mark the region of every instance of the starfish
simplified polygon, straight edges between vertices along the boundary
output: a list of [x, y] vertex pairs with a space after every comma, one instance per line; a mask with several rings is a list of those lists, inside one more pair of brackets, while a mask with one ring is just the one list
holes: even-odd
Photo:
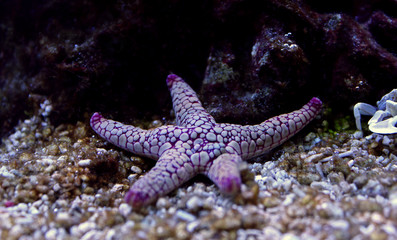
[[317, 98], [313, 98], [299, 110], [271, 118], [257, 125], [242, 125], [223, 123], [216, 123], [215, 119], [203, 108], [194, 90], [177, 75], [172, 74], [167, 77], [167, 84], [171, 93], [176, 119], [176, 125], [169, 125], [147, 130], [103, 118], [99, 113], [94, 113], [90, 121], [91, 126], [95, 132], [108, 141], [117, 146], [138, 155], [158, 160], [155, 166], [146, 174], [135, 182], [125, 196], [125, 201], [135, 208], [150, 204], [159, 197], [167, 194], [198, 174], [203, 174], [209, 177], [219, 188], [225, 194], [235, 194], [240, 190], [241, 180], [239, 169], [239, 165], [242, 161], [260, 155], [284, 142], [298, 132], [316, 116], [322, 107], [322, 102]]

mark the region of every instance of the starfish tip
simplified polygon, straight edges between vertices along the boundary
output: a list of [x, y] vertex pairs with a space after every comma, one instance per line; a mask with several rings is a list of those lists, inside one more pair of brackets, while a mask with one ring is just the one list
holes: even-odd
[[126, 195], [125, 194], [124, 200], [134, 208], [138, 208], [144, 205], [147, 205], [149, 200], [149, 195], [143, 192], [131, 190], [130, 189]]
[[322, 102], [319, 98], [315, 97], [314, 97], [310, 100], [310, 104], [311, 103], [317, 106], [322, 106]]
[[314, 97], [308, 102], [307, 106], [313, 108], [313, 109], [315, 112], [319, 112], [321, 109], [323, 104], [321, 100], [319, 98], [315, 97]]
[[236, 175], [230, 175], [221, 179], [220, 180], [218, 184], [221, 191], [225, 194], [229, 195], [233, 195], [240, 191], [241, 184], [241, 180], [240, 176]]
[[177, 81], [180, 81], [181, 79], [178, 75], [174, 74], [170, 74], [167, 76], [166, 83], [167, 81], [167, 86], [170, 87]]
[[97, 112], [95, 112], [92, 116], [90, 120], [90, 123], [91, 127], [92, 127], [103, 118], [102, 115], [101, 115]]

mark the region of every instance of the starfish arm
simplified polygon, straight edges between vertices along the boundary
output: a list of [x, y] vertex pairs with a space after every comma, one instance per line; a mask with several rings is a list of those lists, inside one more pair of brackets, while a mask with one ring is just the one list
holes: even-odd
[[[322, 106], [322, 102], [317, 98], [313, 98], [300, 109], [289, 113], [280, 115], [269, 119], [257, 125], [236, 127], [235, 125], [230, 125], [229, 129], [233, 129], [240, 134], [229, 134], [231, 137], [229, 142], [226, 147], [226, 151], [230, 153], [236, 152], [238, 154], [244, 159], [248, 159], [260, 155], [281, 144], [305, 127], [319, 112]], [[228, 125], [224, 124], [223, 129], [225, 129]]]
[[241, 184], [241, 180], [239, 168], [239, 164], [243, 161], [239, 155], [235, 154], [224, 153], [217, 157], [209, 167], [205, 173], [219, 188], [223, 193], [228, 194], [233, 194], [237, 193], [240, 189]]
[[[256, 151], [259, 151], [259, 154], [263, 154], [264, 152], [269, 150], [281, 144], [293, 136], [298, 132], [304, 128], [307, 124], [315, 118], [320, 111], [322, 107], [322, 101], [314, 96], [311, 100], [300, 109], [289, 113], [280, 115], [269, 119], [260, 124], [260, 126], [267, 128], [266, 132], [264, 145], [262, 147], [258, 147]], [[268, 147], [266, 143], [267, 138], [271, 139], [271, 143]]]
[[182, 184], [196, 175], [196, 171], [192, 167], [189, 157], [185, 154], [180, 152], [175, 149], [169, 149], [161, 156], [155, 166], [145, 175], [133, 184], [131, 188], [125, 197], [125, 201], [135, 208], [152, 203], [155, 200], [159, 197], [167, 194], [175, 189]]
[[[138, 155], [145, 156], [156, 160], [159, 156], [158, 146], [157, 151], [153, 148], [154, 146], [149, 144], [151, 136], [153, 135], [151, 130], [144, 130], [130, 125], [126, 125], [116, 121], [106, 119], [98, 113], [94, 113], [90, 120], [90, 124], [93, 130], [99, 135], [106, 140], [117, 146], [126, 150], [134, 153]], [[157, 141], [156, 144], [160, 144]]]
[[182, 126], [191, 127], [196, 126], [200, 126], [204, 124], [209, 124], [214, 125], [215, 121], [213, 117], [204, 109], [195, 92], [183, 79], [178, 76], [174, 74], [170, 74], [167, 78], [167, 84], [172, 96], [173, 106], [176, 117], [176, 121], [177, 125]]

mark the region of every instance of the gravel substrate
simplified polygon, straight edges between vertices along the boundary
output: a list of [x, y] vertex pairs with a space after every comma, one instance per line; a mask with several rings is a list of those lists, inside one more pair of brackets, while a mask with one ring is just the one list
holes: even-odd
[[241, 193], [233, 198], [223, 196], [211, 182], [204, 178], [197, 178], [165, 197], [160, 198], [154, 205], [133, 211], [130, 206], [123, 202], [123, 196], [133, 182], [147, 171], [154, 163], [115, 148], [102, 140], [91, 131], [88, 124], [80, 122], [74, 125], [62, 125], [55, 127], [50, 124], [47, 118], [52, 106], [46, 101], [36, 116], [22, 122], [15, 128], [15, 132], [3, 141], [0, 153], [0, 239], [306, 239], [397, 239], [397, 135], [372, 135], [365, 137], [342, 133], [335, 135], [325, 134], [319, 129], [303, 137], [294, 138], [269, 156], [259, 157], [241, 167], [244, 184]]

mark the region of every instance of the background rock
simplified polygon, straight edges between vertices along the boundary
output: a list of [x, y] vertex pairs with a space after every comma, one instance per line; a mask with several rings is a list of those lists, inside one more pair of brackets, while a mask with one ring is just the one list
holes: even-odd
[[360, 100], [373, 104], [382, 96], [396, 86], [395, 81], [397, 74], [396, 41], [396, 2], [391, 0], [377, 1], [330, 1], [320, 4], [316, 1], [285, 1], [275, 0], [254, 2], [242, 0], [220, 1], [168, 1], [132, 2], [128, 1], [98, 2], [88, 0], [75, 2], [61, 0], [47, 1], [7, 1], [0, 2], [0, 99], [1, 103], [0, 116], [1, 136], [11, 130], [18, 120], [33, 114], [33, 106], [46, 97], [52, 102], [54, 109], [50, 120], [55, 124], [85, 120], [95, 111], [101, 111], [108, 117], [132, 123], [134, 119], [158, 119], [165, 115], [170, 120], [171, 101], [165, 83], [166, 75], [172, 72], [182, 76], [195, 89], [199, 91], [205, 105], [218, 121], [231, 121], [241, 123], [254, 123], [301, 106], [313, 96], [317, 96], [334, 109], [333, 115], [349, 112], [352, 105]]

